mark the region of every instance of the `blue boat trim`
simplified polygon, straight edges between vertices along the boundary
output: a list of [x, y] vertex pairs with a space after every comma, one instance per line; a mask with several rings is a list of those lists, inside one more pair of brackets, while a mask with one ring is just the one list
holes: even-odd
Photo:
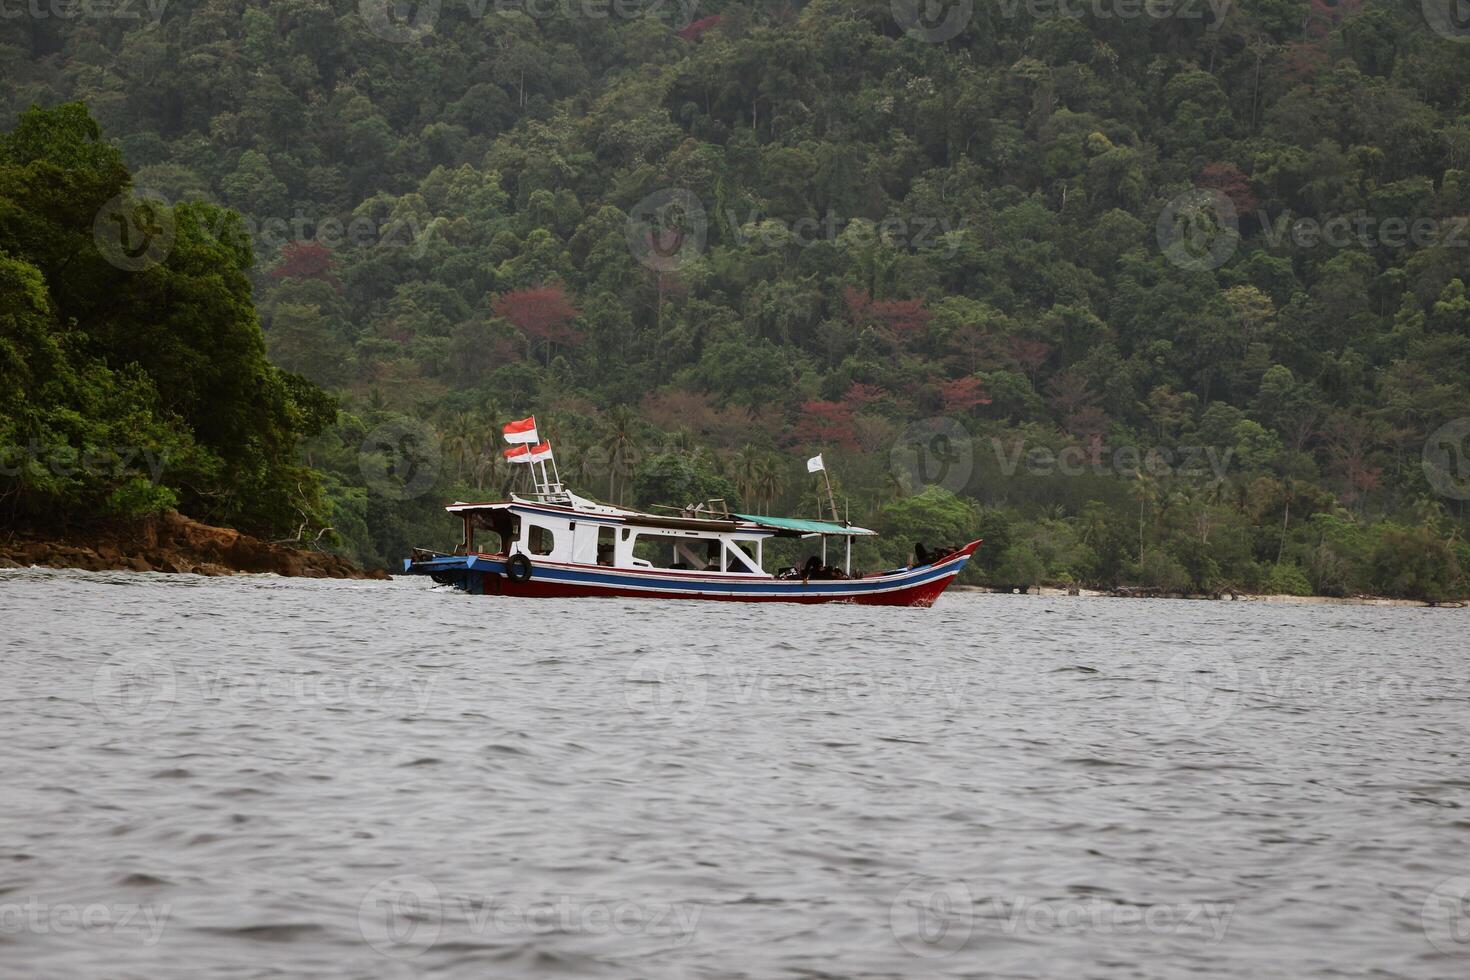
[[[653, 591], [668, 591], [755, 595], [829, 594], [834, 595], [870, 594], [907, 588], [958, 574], [969, 561], [969, 555], [869, 579], [827, 580], [813, 581], [764, 579], [749, 581], [691, 575], [687, 577], [642, 575], [621, 570], [585, 570], [552, 563], [534, 563], [534, 576], [550, 582]], [[506, 560], [477, 556], [451, 556], [416, 562], [406, 559], [404, 571], [411, 574], [452, 575], [456, 572], [475, 572], [481, 574], [465, 578], [483, 578], [484, 573], [505, 574]]]

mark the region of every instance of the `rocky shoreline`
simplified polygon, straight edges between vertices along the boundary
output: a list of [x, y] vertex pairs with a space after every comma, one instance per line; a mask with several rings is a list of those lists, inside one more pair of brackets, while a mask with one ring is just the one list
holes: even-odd
[[144, 572], [189, 573], [212, 576], [269, 573], [290, 577], [360, 579], [389, 579], [388, 573], [380, 570], [366, 571], [340, 556], [272, 543], [234, 530], [207, 525], [172, 511], [136, 522], [100, 528], [78, 528], [62, 533], [18, 532], [0, 536], [0, 568], [39, 566], [74, 568], [96, 571], [125, 570]]

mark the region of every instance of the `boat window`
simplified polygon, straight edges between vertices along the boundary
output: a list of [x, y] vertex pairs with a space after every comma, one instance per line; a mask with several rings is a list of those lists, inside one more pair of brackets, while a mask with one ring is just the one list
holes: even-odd
[[643, 533], [639, 532], [635, 540], [634, 557], [647, 562], [654, 568], [684, 570], [720, 570], [720, 541], [715, 539]]
[[477, 541], [477, 553], [494, 554], [507, 554], [511, 544], [520, 538], [520, 519], [517, 515], [498, 510], [485, 515], [478, 515], [475, 522], [477, 528], [490, 531], [498, 537], [498, 541], [484, 539]]
[[596, 562], [600, 565], [610, 566], [614, 565], [615, 545], [615, 531], [613, 527], [604, 525], [599, 528], [598, 533]]
[[553, 533], [547, 528], [533, 524], [528, 527], [528, 542], [527, 549], [531, 554], [544, 556], [552, 553], [555, 546]]

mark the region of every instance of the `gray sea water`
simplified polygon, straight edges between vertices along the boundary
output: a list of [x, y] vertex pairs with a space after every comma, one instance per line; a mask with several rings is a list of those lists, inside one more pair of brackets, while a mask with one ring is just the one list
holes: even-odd
[[377, 583], [19, 570], [0, 574], [4, 749], [0, 757], [0, 975], [7, 977], [566, 977], [1461, 978], [1470, 975], [1470, 611], [946, 594], [933, 610], [468, 597], [414, 580]]

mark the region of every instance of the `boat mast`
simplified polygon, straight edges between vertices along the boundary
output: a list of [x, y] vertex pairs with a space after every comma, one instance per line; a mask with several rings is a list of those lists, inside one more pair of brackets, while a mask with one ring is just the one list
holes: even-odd
[[824, 463], [822, 470], [827, 491], [829, 498], [829, 502], [834, 522], [840, 523], [835, 504], [835, 500], [827, 470]]

